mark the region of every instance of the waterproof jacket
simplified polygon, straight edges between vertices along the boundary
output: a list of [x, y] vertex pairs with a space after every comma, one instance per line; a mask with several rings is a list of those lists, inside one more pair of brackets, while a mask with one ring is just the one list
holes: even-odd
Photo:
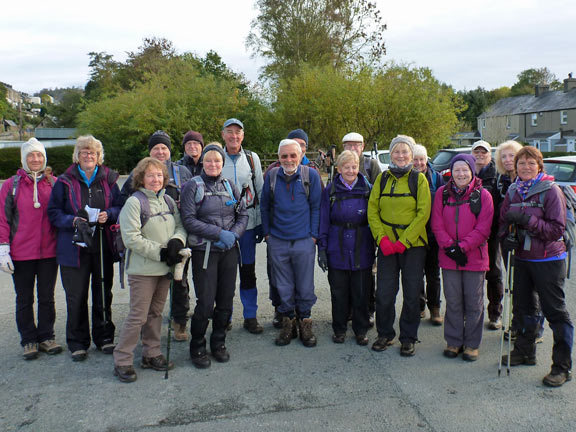
[[283, 240], [298, 240], [312, 237], [317, 239], [318, 235], [321, 192], [320, 175], [313, 169], [309, 169], [309, 196], [307, 196], [301, 177], [302, 165], [298, 165], [297, 172], [290, 176], [286, 176], [282, 168], [278, 169], [275, 190], [272, 198], [271, 191], [270, 174], [266, 177], [263, 190], [261, 205], [263, 235], [270, 235]]
[[[80, 267], [80, 248], [71, 242], [74, 231], [73, 221], [79, 209], [83, 209], [87, 205], [107, 212], [108, 216], [104, 231], [106, 235], [104, 241], [105, 253], [110, 253], [108, 246], [113, 240], [109, 229], [110, 225], [116, 223], [122, 204], [122, 200], [117, 183], [118, 173], [105, 166], [100, 166], [93, 182], [88, 186], [79, 173], [77, 164], [73, 164], [59, 177], [53, 188], [48, 207], [48, 214], [51, 224], [57, 228], [57, 260], [60, 265], [72, 267]], [[98, 253], [99, 243], [95, 242], [90, 252]], [[94, 238], [98, 241], [97, 232]]]
[[255, 152], [251, 152], [254, 165], [254, 179], [252, 179], [252, 170], [244, 149], [241, 149], [239, 153], [235, 155], [230, 156], [225, 148], [225, 161], [221, 175], [231, 181], [240, 191], [245, 184], [250, 187], [245, 194], [243, 200], [247, 210], [248, 220], [248, 224], [247, 229], [250, 230], [261, 224], [260, 206], [263, 184], [263, 176], [260, 158]]
[[[241, 237], [244, 233], [248, 224], [248, 217], [244, 202], [240, 203], [237, 212], [234, 204], [227, 205], [232, 199], [222, 176], [211, 177], [202, 172], [200, 177], [204, 183], [204, 193], [197, 193], [199, 187], [197, 181], [193, 179], [184, 185], [181, 198], [181, 213], [183, 225], [187, 232], [189, 245], [193, 250], [205, 250], [207, 241], [218, 242], [221, 230], [227, 230], [233, 232], [237, 238]], [[235, 185], [229, 182], [235, 200], [239, 200], [240, 194]], [[215, 247], [211, 247], [211, 252], [223, 251]]]
[[[534, 184], [524, 199], [518, 191], [516, 182], [511, 185], [500, 210], [500, 224], [499, 237], [504, 238], [508, 232], [508, 224], [504, 218], [508, 211], [522, 212], [531, 216], [527, 226], [518, 226], [518, 236], [521, 244], [515, 253], [518, 259], [535, 260], [550, 258], [560, 255], [567, 250], [562, 238], [565, 227], [566, 215], [566, 202], [562, 190], [552, 181], [550, 176], [545, 176], [542, 180]], [[534, 203], [534, 206], [519, 206], [523, 204]]]
[[326, 250], [327, 254], [329, 267], [341, 270], [362, 270], [371, 268], [373, 264], [375, 255], [375, 246], [369, 226], [367, 217], [368, 201], [371, 186], [368, 181], [362, 174], [358, 174], [358, 180], [351, 191], [342, 183], [340, 173], [335, 178], [333, 183], [329, 183], [322, 193], [320, 212], [320, 222], [318, 244], [320, 250]]
[[192, 177], [200, 175], [202, 171], [202, 162], [198, 161], [198, 163], [195, 163], [193, 158], [186, 154], [181, 159], [176, 162], [177, 165], [180, 165], [186, 167], [190, 173]]
[[[439, 246], [439, 266], [444, 269], [454, 270], [485, 271], [489, 270], [489, 261], [487, 241], [490, 235], [494, 209], [491, 194], [486, 190], [482, 188], [482, 182], [475, 176], [468, 186], [466, 191], [462, 197], [457, 197], [451, 188], [452, 180], [438, 190], [435, 197], [432, 215], [432, 228]], [[468, 260], [467, 266], [462, 267], [458, 266], [455, 261], [445, 254], [444, 248], [451, 246], [457, 243], [466, 255]], [[469, 202], [458, 205], [449, 205], [450, 203], [463, 202], [467, 201], [474, 190], [480, 190], [481, 210], [477, 217], [471, 209]], [[448, 192], [447, 204], [445, 206], [443, 194], [446, 188]]]
[[[50, 195], [53, 187], [51, 182], [44, 176], [37, 177], [37, 194], [40, 207], [34, 209], [34, 181], [24, 169], [19, 169], [16, 174], [19, 178], [16, 192], [16, 196], [12, 197], [14, 178], [9, 178], [4, 182], [0, 191], [0, 244], [10, 244], [10, 255], [13, 261], [20, 261], [52, 258], [56, 257], [56, 230], [51, 226], [47, 212]], [[7, 221], [11, 219], [13, 222], [11, 226]]]
[[143, 228], [141, 222], [141, 209], [140, 202], [137, 197], [129, 197], [120, 213], [119, 220], [122, 238], [127, 250], [125, 260], [125, 270], [128, 275], [155, 276], [164, 276], [172, 269], [160, 260], [160, 250], [167, 245], [168, 241], [174, 238], [181, 240], [184, 245], [186, 241], [186, 233], [182, 225], [178, 209], [175, 205], [173, 215], [164, 197], [165, 191], [164, 189], [157, 193], [144, 188], [139, 188], [148, 198], [150, 209], [150, 217]]
[[[380, 244], [381, 239], [387, 235], [392, 243], [398, 240], [407, 248], [427, 245], [426, 224], [430, 216], [431, 206], [431, 198], [429, 186], [424, 174], [419, 172], [418, 179], [417, 199], [410, 195], [408, 182], [409, 172], [398, 178], [390, 172], [383, 194], [406, 194], [406, 196], [391, 196], [381, 195], [381, 188], [380, 183], [384, 174], [379, 175], [372, 189], [368, 207], [368, 219], [371, 230], [377, 244]], [[398, 227], [398, 225], [406, 226], [404, 228]]]

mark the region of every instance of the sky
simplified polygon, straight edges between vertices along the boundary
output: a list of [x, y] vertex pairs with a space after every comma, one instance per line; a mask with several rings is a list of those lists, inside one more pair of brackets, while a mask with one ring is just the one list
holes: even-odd
[[[14, 89], [31, 94], [45, 88], [84, 86], [89, 78], [89, 52], [106, 52], [119, 61], [125, 60], [126, 52], [137, 51], [145, 37], [162, 37], [172, 41], [178, 53], [193, 52], [201, 56], [210, 50], [215, 50], [232, 70], [243, 73], [251, 82], [258, 79], [259, 70], [266, 62], [260, 58], [253, 58], [245, 46], [245, 41], [257, 12], [254, 0], [212, 0], [164, 1], [101, 0], [97, 2], [29, 0], [4, 2], [1, 9], [0, 32], [0, 81], [11, 85]], [[576, 48], [573, 34], [576, 12], [573, 0], [484, 0], [480, 2], [464, 2], [460, 0], [375, 0], [389, 29], [384, 34], [387, 51], [386, 61], [430, 68], [437, 79], [459, 90], [470, 90], [479, 87], [489, 89], [513, 85], [521, 71], [531, 68], [548, 67], [561, 81], [571, 72], [576, 72]]]

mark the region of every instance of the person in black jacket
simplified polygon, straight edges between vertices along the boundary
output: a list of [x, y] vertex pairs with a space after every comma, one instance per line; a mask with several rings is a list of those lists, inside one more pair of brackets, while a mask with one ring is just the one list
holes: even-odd
[[189, 170], [192, 176], [197, 176], [201, 174], [202, 170], [201, 154], [204, 147], [204, 142], [202, 134], [196, 131], [190, 130], [184, 135], [182, 142], [184, 153], [183, 158], [178, 161], [177, 164], [184, 166]]

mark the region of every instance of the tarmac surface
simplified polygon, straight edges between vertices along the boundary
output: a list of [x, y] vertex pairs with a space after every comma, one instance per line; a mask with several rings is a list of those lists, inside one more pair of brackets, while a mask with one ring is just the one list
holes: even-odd
[[[513, 368], [509, 377], [504, 367], [501, 378], [497, 374], [501, 332], [485, 330], [478, 361], [472, 363], [443, 357], [443, 327], [433, 327], [428, 320], [422, 320], [415, 357], [405, 358], [399, 356], [399, 343], [380, 353], [356, 345], [351, 329], [343, 346], [332, 343], [330, 294], [326, 275], [316, 268], [316, 293], [319, 301], [312, 310], [318, 347], [306, 348], [297, 339], [284, 348], [273, 345], [277, 330], [271, 326], [273, 310], [268, 300], [264, 244], [257, 248], [257, 269], [259, 292], [259, 319], [265, 329], [262, 335], [252, 335], [242, 328], [242, 307], [236, 294], [233, 328], [228, 335], [227, 344], [232, 359], [226, 364], [213, 363], [210, 369], [198, 370], [190, 363], [187, 343], [172, 343], [171, 358], [176, 366], [165, 381], [164, 373], [139, 369], [140, 346], [135, 353], [138, 380], [131, 384], [120, 383], [113, 375], [113, 359], [91, 347], [87, 361], [74, 364], [67, 352], [54, 356], [42, 355], [35, 361], [23, 361], [14, 316], [15, 294], [10, 276], [0, 271], [0, 365], [0, 431], [171, 431], [367, 431], [574, 431], [576, 427], [576, 381], [555, 390], [542, 386], [541, 379], [550, 369], [552, 336], [547, 325], [543, 344], [538, 345], [538, 365]], [[128, 310], [129, 293], [116, 283], [114, 288], [113, 319], [119, 332]], [[66, 303], [59, 278], [56, 290], [57, 319], [55, 328], [57, 341], [65, 346]], [[568, 280], [566, 291], [569, 310], [576, 317], [575, 279]], [[163, 345], [166, 346], [167, 322], [165, 318], [163, 328]], [[371, 344], [377, 335], [374, 329], [369, 334]], [[398, 315], [402, 304], [400, 292], [397, 304]]]

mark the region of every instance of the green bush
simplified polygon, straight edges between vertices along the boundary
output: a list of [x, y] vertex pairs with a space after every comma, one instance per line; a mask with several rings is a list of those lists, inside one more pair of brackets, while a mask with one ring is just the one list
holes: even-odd
[[[64, 146], [60, 147], [50, 148], [46, 149], [48, 162], [56, 175], [62, 174], [72, 163], [72, 157], [74, 146]], [[5, 149], [0, 149], [0, 179], [6, 179], [14, 175], [21, 166], [20, 148], [7, 148]]]

